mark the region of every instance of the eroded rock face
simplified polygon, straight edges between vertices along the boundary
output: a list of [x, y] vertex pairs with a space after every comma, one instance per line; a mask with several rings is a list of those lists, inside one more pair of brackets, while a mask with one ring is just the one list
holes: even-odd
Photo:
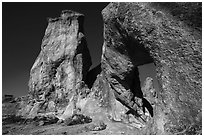
[[[31, 70], [29, 85], [30, 91], [27, 103], [21, 101], [19, 114], [34, 118], [37, 114], [42, 117], [49, 115], [49, 119], [53, 116], [55, 122], [56, 117], [61, 120], [65, 120], [73, 117], [76, 115], [82, 115], [90, 117], [93, 122], [103, 121], [104, 122], [111, 121], [124, 123], [138, 130], [139, 134], [200, 134], [202, 125], [201, 77], [201, 70], [202, 66], [201, 59], [201, 20], [200, 16], [201, 10], [201, 4], [196, 3], [110, 3], [102, 12], [104, 23], [104, 41], [101, 62], [97, 67], [88, 72], [87, 79], [86, 75], [91, 64], [89, 52], [87, 48], [82, 26], [83, 15], [72, 11], [63, 11], [60, 18], [50, 19], [42, 42], [41, 51]], [[139, 77], [138, 66], [152, 62], [156, 65], [157, 77], [160, 86], [160, 90], [155, 90], [152, 83], [153, 79], [147, 76], [142, 88]]]
[[[197, 134], [197, 132], [201, 132], [201, 117], [202, 113], [201, 92], [201, 74], [202, 62], [201, 55], [201, 16], [202, 10], [201, 3], [110, 3], [102, 12], [104, 23], [104, 41], [101, 65], [103, 74], [106, 79], [108, 84], [114, 92], [115, 97], [125, 106], [129, 108], [135, 116], [142, 117], [145, 115], [144, 108], [149, 108], [148, 110], [153, 117], [149, 122], [145, 122], [145, 127], [142, 129], [148, 134]], [[145, 93], [141, 91], [138, 71], [137, 66], [148, 63], [153, 62], [156, 64], [157, 76], [161, 89], [155, 92], [151, 90], [151, 86], [143, 89]], [[147, 79], [146, 83], [151, 84], [151, 79]], [[147, 93], [147, 89], [154, 94]]]
[[[48, 19], [48, 26], [45, 32], [45, 35], [42, 41], [41, 51], [34, 64], [30, 72], [29, 89], [30, 94], [35, 101], [34, 105], [32, 114], [37, 113], [51, 112], [56, 113], [59, 115], [69, 115], [69, 113], [73, 113], [74, 108], [76, 103], [73, 102], [77, 99], [78, 94], [83, 91], [84, 86], [82, 86], [88, 70], [91, 65], [91, 60], [85, 37], [83, 33], [83, 23], [84, 15], [76, 12], [65, 10], [67, 11], [62, 11], [60, 18]], [[67, 112], [68, 107], [70, 112]]]

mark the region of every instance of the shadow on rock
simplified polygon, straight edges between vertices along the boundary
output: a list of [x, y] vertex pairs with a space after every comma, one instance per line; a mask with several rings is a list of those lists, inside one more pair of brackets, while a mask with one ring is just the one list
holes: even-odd
[[24, 123], [26, 119], [20, 116], [12, 115], [6, 115], [8, 116], [4, 116], [2, 119], [2, 123], [3, 125], [10, 124], [19, 123], [20, 124]]
[[65, 120], [63, 125], [67, 125], [68, 126], [81, 124], [90, 123], [92, 122], [92, 119], [89, 117], [79, 114], [76, 114], [74, 115], [70, 118], [68, 118]]

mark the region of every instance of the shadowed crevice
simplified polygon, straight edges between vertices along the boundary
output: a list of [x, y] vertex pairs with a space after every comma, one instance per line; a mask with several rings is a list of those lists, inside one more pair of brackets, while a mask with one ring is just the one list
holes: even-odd
[[89, 89], [91, 89], [97, 77], [97, 75], [101, 73], [101, 63], [94, 68], [89, 71], [88, 72], [86, 76], [86, 78], [85, 82], [88, 86]]

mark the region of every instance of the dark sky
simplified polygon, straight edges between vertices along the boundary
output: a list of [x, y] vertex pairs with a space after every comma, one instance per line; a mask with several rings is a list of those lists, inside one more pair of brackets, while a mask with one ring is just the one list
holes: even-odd
[[[32, 66], [40, 51], [41, 41], [44, 35], [45, 30], [48, 24], [46, 18], [49, 17], [56, 17], [60, 16], [61, 11], [67, 9], [76, 11], [84, 14], [85, 16], [84, 28], [85, 34], [92, 59], [92, 68], [100, 63], [101, 54], [101, 50], [103, 43], [103, 23], [101, 13], [102, 9], [105, 8], [108, 3], [103, 3], [99, 2], [95, 3], [88, 2], [84, 3], [79, 2], [75, 3], [69, 3], [71, 2], [63, 3], [23, 3], [3, 3], [2, 10], [2, 58], [2, 86], [3, 94], [12, 94], [16, 96], [20, 96], [28, 94], [28, 87], [29, 73]], [[141, 81], [142, 85], [144, 80], [148, 75], [155, 79], [155, 69], [153, 64], [147, 64], [149, 65], [139, 67]], [[153, 82], [157, 87], [156, 81]]]

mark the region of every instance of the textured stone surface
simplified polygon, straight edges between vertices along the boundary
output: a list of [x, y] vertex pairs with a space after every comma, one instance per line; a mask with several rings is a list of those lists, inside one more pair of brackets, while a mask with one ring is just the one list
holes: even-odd
[[[104, 40], [102, 60], [101, 63], [103, 72], [115, 94], [121, 95], [124, 99], [116, 98], [137, 112], [139, 112], [141, 107], [133, 108], [132, 104], [136, 103], [139, 107], [141, 97], [143, 101], [141, 105], [147, 104], [149, 105], [154, 99], [156, 103], [153, 111], [154, 113], [153, 119], [145, 125], [149, 128], [147, 133], [156, 134], [197, 134], [197, 131], [201, 133], [201, 107], [202, 109], [201, 102], [201, 70], [202, 66], [201, 59], [201, 8], [201, 3], [111, 3], [102, 11], [104, 22]], [[146, 100], [140, 90], [138, 77], [137, 66], [148, 63], [150, 62], [154, 62], [156, 66], [157, 76], [159, 83], [161, 86], [159, 91], [156, 91], [152, 97], [146, 93]], [[138, 97], [135, 100], [134, 96]]]
[[[42, 42], [41, 51], [31, 70], [29, 84], [30, 92], [28, 96], [19, 102], [20, 111], [18, 111], [18, 115], [28, 116], [26, 118], [39, 118], [42, 125], [56, 122], [60, 123], [67, 120], [68, 123], [83, 123], [84, 117], [88, 117], [92, 123], [91, 129], [86, 128], [91, 131], [100, 130], [104, 130], [103, 134], [202, 134], [202, 99], [201, 101], [202, 86], [201, 82], [202, 76], [201, 70], [202, 66], [201, 51], [201, 3], [110, 3], [102, 12], [104, 23], [104, 41], [102, 53], [101, 63], [93, 69], [87, 73], [91, 64], [90, 57], [83, 34], [82, 21], [83, 23], [83, 15], [72, 11], [63, 11], [60, 18], [48, 19], [49, 23]], [[149, 77], [141, 85], [139, 77], [138, 66], [153, 62], [156, 65], [157, 79], [160, 86], [158, 91], [153, 86], [153, 79]], [[63, 134], [68, 134], [67, 130], [63, 130]], [[52, 130], [50, 134], [59, 132]], [[74, 116], [80, 116], [82, 119], [76, 117]]]
[[[83, 32], [83, 23], [84, 15], [76, 12], [70, 11], [63, 11], [60, 17], [52, 19], [50, 17], [48, 20], [48, 26], [45, 32], [41, 47], [41, 51], [34, 64], [30, 72], [29, 89], [29, 93], [32, 98], [36, 101], [31, 111], [30, 110], [31, 115], [37, 115], [40, 111], [41, 113], [50, 112], [56, 113], [56, 115], [60, 115], [64, 118], [71, 115], [76, 107], [75, 105], [76, 103], [75, 101], [78, 95], [82, 90], [81, 84], [85, 78], [88, 70], [91, 65], [91, 60], [89, 52], [85, 38]], [[79, 93], [77, 90], [80, 88]]]

